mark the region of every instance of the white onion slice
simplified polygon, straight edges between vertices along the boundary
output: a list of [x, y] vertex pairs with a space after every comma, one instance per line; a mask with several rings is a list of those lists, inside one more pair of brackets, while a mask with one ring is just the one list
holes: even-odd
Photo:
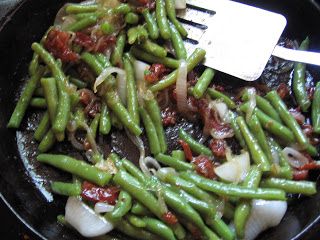
[[221, 121], [225, 123], [230, 123], [229, 111], [227, 106], [224, 102], [215, 100], [216, 101], [211, 101], [209, 104], [209, 108], [212, 108], [218, 115]]
[[183, 113], [187, 113], [188, 109], [187, 96], [187, 64], [185, 60], [181, 60], [180, 63], [178, 70], [176, 85], [177, 106], [179, 112]]
[[126, 74], [124, 70], [116, 67], [109, 67], [105, 69], [104, 69], [98, 77], [97, 77], [93, 87], [94, 93], [98, 92], [97, 91], [97, 87], [103, 83], [109, 75], [113, 73], [117, 73], [117, 90], [120, 98], [124, 105], [126, 102]]
[[160, 180], [165, 181], [167, 175], [177, 175], [177, 173], [175, 169], [170, 167], [165, 167], [158, 169], [157, 173], [156, 174], [156, 175]]
[[287, 159], [290, 165], [295, 168], [298, 168], [308, 163], [309, 163], [308, 157], [307, 159], [303, 154], [302, 154], [298, 151], [290, 147], [285, 147], [282, 151]]
[[175, 9], [181, 10], [182, 9], [186, 9], [186, 0], [175, 0]]
[[247, 152], [243, 152], [239, 155], [234, 155], [230, 160], [223, 164], [215, 168], [215, 172], [218, 177], [226, 181], [236, 183], [243, 181], [247, 174], [250, 168], [250, 160], [249, 153]]
[[110, 205], [106, 203], [102, 202], [97, 202], [94, 207], [94, 211], [97, 213], [104, 213], [113, 211], [114, 207], [113, 205]]
[[79, 198], [75, 197], [69, 197], [65, 209], [65, 218], [67, 222], [79, 232], [82, 236], [87, 237], [94, 237], [99, 236], [105, 234], [109, 232], [113, 229], [113, 224], [108, 221], [104, 218], [95, 213], [92, 209], [83, 203]]
[[143, 106], [143, 101], [144, 95], [147, 90], [146, 83], [144, 77], [144, 72], [149, 69], [150, 65], [149, 65], [144, 62], [137, 60], [135, 60], [133, 64], [134, 68], [135, 76], [137, 83], [138, 99], [140, 107], [141, 106]]
[[215, 139], [221, 139], [230, 138], [234, 136], [234, 132], [232, 128], [228, 128], [230, 129], [227, 131], [220, 131], [213, 128], [210, 131], [210, 135]]
[[248, 98], [249, 96], [248, 102], [249, 108], [248, 106], [248, 111], [246, 113], [246, 121], [249, 121], [250, 120], [253, 113], [255, 109], [256, 105], [256, 92], [255, 88], [249, 88], [248, 90], [247, 88]]
[[287, 209], [287, 201], [276, 201], [256, 200], [252, 200], [252, 207], [251, 212], [247, 221], [245, 228], [245, 240], [252, 240], [256, 238], [261, 232], [271, 227], [277, 226], [280, 222], [284, 215]]
[[161, 167], [158, 161], [155, 159], [149, 156], [147, 156], [146, 158], [145, 156], [144, 163], [150, 173], [150, 171], [151, 169], [155, 169], [153, 170], [158, 171]]

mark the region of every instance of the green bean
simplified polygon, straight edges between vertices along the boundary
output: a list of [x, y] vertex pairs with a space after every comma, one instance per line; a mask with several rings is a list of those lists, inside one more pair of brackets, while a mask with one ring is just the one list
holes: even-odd
[[44, 115], [43, 115], [41, 120], [34, 134], [34, 137], [36, 141], [41, 141], [45, 135], [48, 131], [50, 127], [49, 113], [46, 111]]
[[[244, 200], [242, 200], [238, 205], [236, 208], [234, 217], [234, 221], [236, 232], [238, 237], [242, 239], [244, 236], [244, 231], [246, 223], [250, 213], [251, 207], [249, 202]], [[261, 179], [262, 173], [257, 166], [252, 166], [242, 185], [242, 186], [250, 188], [257, 189], [259, 185]]]
[[235, 113], [229, 110], [228, 115], [229, 113], [230, 120], [230, 124], [234, 132], [235, 136], [235, 137], [238, 141], [240, 145], [243, 149], [246, 149], [247, 147], [241, 132], [239, 127], [236, 121], [236, 117]]
[[[90, 125], [91, 132], [92, 134], [92, 138], [94, 139], [96, 138], [96, 134], [98, 127], [100, 119], [100, 113], [97, 113], [92, 121]], [[88, 135], [87, 133], [87, 137], [88, 139]]]
[[211, 150], [200, 143], [199, 143], [195, 140], [185, 131], [181, 128], [179, 130], [179, 135], [178, 133], [179, 138], [187, 143], [190, 147], [192, 151], [198, 154], [203, 154], [208, 156], [212, 156], [212, 154]]
[[216, 216], [212, 219], [212, 220], [208, 222], [208, 224], [222, 239], [227, 240], [231, 240], [235, 239], [235, 234], [230, 228], [220, 217]]
[[122, 59], [123, 51], [125, 46], [126, 40], [126, 36], [124, 32], [122, 32], [118, 35], [115, 47], [111, 55], [111, 62], [113, 66], [121, 66], [122, 64]]
[[320, 83], [319, 81], [316, 85], [314, 94], [312, 104], [312, 108], [311, 113], [313, 129], [315, 133], [320, 134]]
[[101, 109], [101, 113], [99, 125], [99, 133], [105, 135], [109, 133], [111, 129], [111, 121], [109, 112], [106, 104], [103, 101]]
[[267, 188], [259, 188], [255, 189], [239, 186], [218, 182], [219, 181], [210, 180], [200, 176], [197, 174], [189, 172], [180, 172], [180, 176], [185, 179], [193, 182], [199, 187], [206, 191], [212, 192], [223, 196], [238, 197], [252, 199], [276, 200], [286, 200], [285, 192], [281, 190], [277, 189]]
[[169, 39], [171, 35], [170, 32], [170, 28], [166, 14], [165, 4], [163, 0], [156, 0], [156, 18], [157, 24], [159, 28], [161, 37], [166, 40], [168, 40]]
[[135, 227], [128, 222], [122, 219], [116, 226], [117, 230], [135, 239], [142, 240], [159, 240], [161, 239], [157, 236], [140, 228]]
[[[170, 86], [175, 83], [177, 78], [178, 72], [179, 71], [175, 70], [168, 75], [157, 83], [151, 86], [150, 89], [152, 92], [156, 92], [164, 89]], [[202, 61], [204, 57], [206, 52], [202, 49], [200, 48], [196, 48], [194, 52], [188, 57], [187, 62], [187, 69], [189, 73], [196, 65]]]
[[108, 106], [119, 119], [124, 126], [133, 134], [135, 135], [139, 135], [143, 132], [142, 131], [139, 126], [135, 123], [126, 109], [121, 102], [121, 101], [117, 93], [113, 90], [106, 93], [106, 102]]
[[130, 115], [134, 122], [135, 122], [138, 126], [140, 122], [138, 105], [137, 90], [135, 80], [134, 70], [130, 61], [127, 57], [124, 57], [123, 60], [124, 68], [126, 73], [127, 89], [126, 88], [127, 96], [127, 108]]
[[286, 106], [279, 96], [276, 91], [270, 91], [266, 96], [266, 97], [277, 111], [279, 114], [283, 122], [290, 128], [294, 135], [297, 141], [301, 146], [305, 148], [307, 147], [309, 143], [307, 138], [304, 134], [299, 125], [292, 115], [291, 115]]
[[133, 204], [132, 209], [131, 207], [131, 212], [134, 214], [142, 216], [146, 216], [151, 215], [151, 212], [141, 204], [137, 202], [138, 203]]
[[194, 166], [192, 164], [185, 162], [179, 160], [170, 156], [161, 153], [157, 155], [156, 156], [155, 158], [161, 163], [168, 166], [173, 168], [177, 170], [178, 171], [193, 170], [194, 168]]
[[[199, 99], [200, 98], [201, 98], [211, 82], [212, 81], [215, 74], [215, 70], [214, 70], [210, 68], [206, 68], [205, 70], [197, 81], [196, 85], [194, 86], [192, 91], [195, 98]], [[211, 90], [207, 91], [210, 92], [210, 91]]]
[[131, 214], [127, 214], [127, 216], [126, 217], [129, 222], [130, 223], [135, 227], [140, 228], [144, 228], [146, 227], [146, 223], [141, 219], [137, 216]]
[[121, 4], [116, 7], [112, 9], [113, 13], [122, 14], [126, 14], [130, 12], [131, 11], [131, 7], [127, 4]]
[[157, 235], [164, 239], [168, 240], [172, 240], [176, 239], [173, 232], [172, 231], [167, 225], [160, 221], [156, 219], [148, 217], [144, 217], [143, 220], [145, 222], [146, 226], [145, 228], [152, 233], [156, 234]]
[[161, 153], [165, 153], [167, 150], [167, 146], [165, 133], [163, 128], [161, 114], [159, 106], [157, 100], [153, 97], [152, 97], [148, 99], [145, 99], [145, 107], [147, 111], [151, 118], [154, 125], [155, 126], [159, 141], [160, 145]]
[[171, 154], [173, 158], [177, 159], [181, 161], [186, 161], [184, 152], [181, 150], [173, 150]]
[[120, 218], [127, 214], [130, 210], [132, 206], [132, 199], [130, 194], [129, 194], [125, 191], [121, 190], [119, 195], [118, 200], [115, 206], [113, 212], [112, 210], [111, 216], [114, 218]]
[[155, 40], [156, 39], [159, 37], [159, 30], [156, 22], [152, 15], [150, 13], [148, 8], [145, 8], [142, 12], [143, 15], [146, 23], [146, 28], [147, 26], [148, 33], [151, 39]]
[[41, 141], [38, 147], [39, 152], [42, 153], [46, 152], [53, 147], [56, 138], [52, 129], [50, 129], [44, 136]]
[[139, 48], [135, 46], [133, 46], [130, 51], [131, 51], [133, 55], [137, 58], [147, 62], [150, 63], [159, 63], [163, 64], [168, 67], [171, 68], [175, 69], [179, 67], [179, 61], [175, 59], [167, 57], [161, 58], [155, 56], [146, 52]]
[[[295, 98], [296, 99], [298, 104], [303, 112], [307, 112], [307, 111], [311, 104], [311, 102], [308, 96], [306, 89], [305, 74], [306, 76], [306, 64], [304, 63], [296, 62], [294, 66], [293, 81], [292, 80], [293, 91]], [[307, 37], [301, 44], [299, 48], [299, 50], [307, 50], [309, 46], [309, 38]]]
[[62, 70], [54, 59], [52, 55], [45, 50], [41, 45], [37, 43], [33, 43], [32, 48], [41, 58], [48, 66], [57, 81], [57, 85], [59, 96], [59, 100], [57, 109], [57, 113], [53, 125], [53, 131], [56, 133], [64, 133], [69, 118], [70, 108], [71, 108], [70, 103], [70, 98], [66, 87], [67, 83], [67, 79]]
[[95, 167], [80, 160], [75, 159], [65, 155], [49, 154], [41, 154], [37, 156], [37, 160], [40, 162], [46, 163], [64, 171], [66, 171], [80, 177], [84, 179], [92, 182], [95, 183], [100, 186], [105, 186], [110, 180], [112, 176], [111, 174], [105, 171], [103, 171]]
[[148, 140], [149, 144], [150, 152], [154, 155], [156, 155], [160, 153], [161, 151], [159, 140], [156, 130], [156, 129], [149, 114], [148, 114], [146, 110], [140, 107], [139, 110], [142, 120], [144, 125]]
[[32, 98], [30, 102], [30, 106], [33, 107], [42, 109], [46, 109], [47, 108], [47, 104], [45, 98], [35, 97], [36, 98]]
[[69, 78], [70, 83], [74, 84], [76, 87], [80, 89], [85, 88], [87, 87], [87, 83], [76, 78], [72, 77]]
[[95, 4], [89, 5], [72, 4], [68, 4], [65, 9], [65, 12], [68, 14], [86, 13], [90, 12], [94, 12], [98, 9], [98, 5]]
[[[263, 128], [284, 141], [288, 143], [290, 143], [294, 142], [294, 135], [291, 130], [277, 121], [273, 119], [257, 108], [255, 108], [254, 112], [259, 120]], [[248, 111], [248, 105], [247, 103], [240, 106], [240, 110], [245, 112]]]
[[67, 221], [65, 220], [65, 216], [63, 215], [58, 215], [57, 218], [57, 222], [62, 225], [67, 226], [69, 225]]
[[123, 128], [123, 124], [122, 124], [117, 116], [111, 112], [110, 115], [111, 125], [116, 128], [120, 130], [124, 129]]
[[128, 41], [129, 45], [130, 43], [131, 45], [135, 43], [140, 44], [145, 41], [148, 37], [148, 33], [146, 29], [143, 26], [139, 25], [138, 26], [132, 27], [127, 31]]
[[273, 161], [273, 158], [270, 146], [269, 145], [266, 136], [258, 119], [255, 114], [254, 112], [253, 114], [247, 123], [250, 131], [256, 133], [254, 134], [255, 136], [257, 141], [265, 155], [269, 161], [270, 165]]
[[[257, 107], [261, 110], [267, 115], [271, 118], [279, 122], [280, 123], [282, 123], [281, 119], [279, 115], [275, 109], [272, 106], [269, 101], [262, 97], [258, 95], [255, 96], [256, 102]], [[249, 96], [247, 90], [242, 94], [242, 100], [247, 101], [249, 100]]]
[[88, 64], [90, 68], [94, 71], [97, 76], [100, 75], [100, 74], [103, 70], [104, 69], [102, 65], [96, 57], [90, 53], [86, 52], [85, 52], [81, 54], [81, 60], [82, 60], [87, 64]]
[[67, 31], [71, 31], [76, 32], [88, 27], [96, 23], [98, 19], [96, 16], [89, 16], [89, 17], [81, 19], [77, 21], [66, 26], [64, 30]]
[[162, 216], [165, 213], [163, 213], [161, 208], [159, 208], [157, 199], [143, 187], [142, 183], [141, 183], [135, 178], [128, 173], [122, 170], [115, 174], [113, 181], [123, 189], [129, 193], [132, 197], [136, 199], [155, 215], [162, 220]]
[[186, 37], [188, 33], [187, 32], [181, 24], [177, 19], [176, 16], [175, 5], [174, 0], [165, 0], [166, 11], [169, 19], [174, 24], [176, 29], [178, 30], [181, 35], [181, 36]]
[[19, 127], [24, 116], [27, 108], [30, 103], [33, 94], [42, 75], [44, 71], [44, 69], [43, 68], [39, 68], [34, 75], [33, 74], [27, 83], [22, 93], [7, 125], [7, 127], [12, 128], [19, 128]]
[[35, 53], [33, 53], [33, 56], [28, 68], [29, 75], [31, 76], [35, 75], [39, 68], [39, 55]]
[[312, 195], [316, 193], [317, 191], [315, 182], [305, 181], [295, 181], [283, 179], [273, 178], [270, 178], [262, 180], [260, 186], [262, 187], [273, 188], [277, 188], [283, 190], [288, 193], [297, 193], [307, 195]]
[[70, 196], [79, 196], [81, 193], [81, 184], [73, 183], [68, 183], [55, 181], [51, 183], [51, 188], [53, 192], [61, 195]]
[[114, 32], [114, 28], [110, 23], [106, 22], [105, 22], [100, 25], [100, 29], [104, 34], [108, 35], [113, 33]]
[[135, 166], [132, 162], [124, 158], [122, 160], [122, 164], [126, 171], [129, 173], [139, 181], [139, 182], [144, 184], [146, 181], [146, 176], [142, 173], [140, 169]]
[[219, 91], [213, 88], [208, 88], [206, 92], [207, 92], [210, 97], [214, 99], [219, 99], [223, 101], [230, 109], [234, 109], [236, 108], [236, 104], [235, 103], [230, 97]]
[[131, 12], [130, 12], [126, 14], [125, 17], [125, 22], [129, 24], [137, 24], [139, 20], [139, 18], [138, 14]]
[[184, 59], [184, 61], [187, 57], [187, 53], [182, 37], [181, 37], [179, 32], [176, 28], [171, 22], [170, 25], [170, 29], [171, 41], [175, 54], [176, 58], [179, 59]]
[[162, 58], [166, 57], [167, 53], [166, 49], [159, 45], [155, 43], [148, 39], [146, 39], [143, 43], [139, 44], [139, 47], [149, 53], [157, 57]]
[[98, 54], [95, 54], [96, 59], [99, 61], [103, 68], [103, 69], [111, 66], [111, 64], [109, 60], [106, 55], [105, 55], [101, 53], [96, 53]]
[[279, 172], [277, 175], [277, 177], [283, 177], [287, 179], [292, 179], [293, 175], [293, 172], [291, 167], [287, 159], [282, 151], [282, 149], [278, 144], [273, 138], [269, 137], [268, 140], [269, 143], [272, 149], [275, 153], [276, 154], [278, 154], [279, 158], [279, 163], [281, 167]]
[[240, 116], [236, 118], [237, 123], [244, 138], [250, 152], [251, 156], [253, 160], [259, 167], [262, 171], [270, 171], [270, 164], [268, 160], [268, 159], [258, 143], [258, 142], [254, 136], [253, 136], [245, 122], [244, 118]]

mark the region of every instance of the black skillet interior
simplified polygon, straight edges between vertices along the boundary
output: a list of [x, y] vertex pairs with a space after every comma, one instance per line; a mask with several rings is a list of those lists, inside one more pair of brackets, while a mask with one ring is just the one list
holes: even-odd
[[[57, 224], [56, 219], [57, 214], [63, 213], [65, 199], [55, 196], [55, 201], [51, 202], [52, 196], [46, 189], [48, 183], [45, 179], [63, 179], [63, 175], [49, 167], [41, 166], [34, 161], [36, 146], [31, 138], [35, 125], [38, 120], [38, 114], [28, 114], [20, 131], [16, 132], [5, 128], [26, 76], [28, 63], [32, 54], [30, 46], [33, 41], [38, 41], [53, 21], [55, 14], [65, 1], [59, 0], [23, 0], [17, 6], [14, 11], [10, 12], [0, 25], [0, 106], [0, 136], [2, 136], [0, 147], [0, 173], [1, 177], [0, 188], [2, 194], [20, 217], [43, 237], [50, 239], [82, 239], [79, 235], [72, 231]], [[289, 22], [284, 35], [293, 38], [300, 40], [306, 36], [310, 36], [313, 49], [320, 49], [320, 32], [317, 24], [320, 20], [320, 9], [313, 1], [287, 0], [279, 1], [275, 0], [261, 1], [245, 1], [244, 2], [284, 14]], [[320, 218], [320, 191], [316, 196], [309, 198], [303, 198], [293, 203], [279, 226], [269, 230], [260, 237], [260, 239], [286, 239], [297, 238]], [[137, 156], [137, 152], [133, 146], [127, 143], [122, 133], [116, 132], [104, 140], [104, 151], [109, 152], [111, 148], [132, 160], [131, 156]], [[69, 151], [68, 144], [58, 147], [55, 151]], [[231, 78], [233, 85], [244, 84]], [[179, 126], [190, 127], [186, 122], [181, 122]], [[319, 69], [311, 68], [311, 71], [319, 73]], [[171, 134], [175, 130], [170, 130], [167, 134]], [[70, 155], [77, 155], [71, 151]]]

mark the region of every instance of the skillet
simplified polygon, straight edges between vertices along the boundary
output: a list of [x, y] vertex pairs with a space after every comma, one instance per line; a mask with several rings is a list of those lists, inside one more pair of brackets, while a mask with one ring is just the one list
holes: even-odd
[[[1, 195], [12, 208], [17, 216], [42, 239], [82, 239], [78, 234], [56, 223], [56, 215], [64, 212], [65, 198], [54, 195], [55, 201], [52, 201], [52, 196], [47, 189], [48, 180], [62, 180], [65, 176], [60, 172], [39, 164], [34, 160], [36, 147], [32, 139], [32, 134], [40, 114], [27, 114], [19, 131], [9, 130], [6, 125], [26, 77], [28, 64], [32, 55], [30, 46], [33, 41], [38, 41], [52, 22], [57, 11], [66, 2], [62, 0], [21, 0], [2, 20], [0, 24], [0, 114], [0, 174], [1, 178], [0, 185]], [[311, 40], [311, 49], [320, 49], [320, 33], [318, 24], [320, 20], [320, 6], [314, 1], [284, 0], [248, 1], [243, 2], [284, 14], [289, 22], [284, 35], [301, 41], [307, 34]], [[311, 198], [303, 198], [293, 202], [290, 206], [284, 218], [279, 226], [269, 230], [259, 237], [259, 239], [301, 239], [310, 236], [319, 229], [320, 215], [320, 191], [319, 193]], [[116, 132], [104, 140], [104, 151], [109, 152], [112, 148], [124, 156], [139, 156], [133, 145], [128, 144], [123, 134]], [[245, 84], [242, 82], [221, 74], [220, 78], [236, 86]], [[71, 151], [66, 143], [57, 147], [55, 151]], [[315, 78], [320, 78], [320, 69], [309, 67]], [[175, 129], [169, 129], [168, 134], [174, 133]], [[180, 125], [188, 126], [187, 122], [181, 122]], [[122, 235], [118, 237], [125, 239]]]

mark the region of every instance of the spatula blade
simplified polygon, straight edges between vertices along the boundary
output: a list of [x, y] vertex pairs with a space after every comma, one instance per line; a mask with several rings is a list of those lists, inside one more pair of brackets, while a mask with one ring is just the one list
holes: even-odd
[[[266, 64], [272, 53], [286, 25], [286, 20], [283, 15], [228, 0], [216, 0], [212, 1], [206, 0], [188, 0], [188, 11], [178, 13], [178, 17], [185, 18], [184, 24], [193, 28], [202, 28], [202, 34], [192, 34], [192, 28], [188, 42], [188, 48], [191, 52], [193, 48], [190, 44], [207, 50], [205, 65], [247, 81], [253, 81], [260, 77]], [[205, 13], [209, 13], [207, 18], [202, 17], [200, 22], [198, 17], [186, 19], [191, 14], [190, 11], [199, 11]], [[204, 26], [196, 26], [200, 23]]]

